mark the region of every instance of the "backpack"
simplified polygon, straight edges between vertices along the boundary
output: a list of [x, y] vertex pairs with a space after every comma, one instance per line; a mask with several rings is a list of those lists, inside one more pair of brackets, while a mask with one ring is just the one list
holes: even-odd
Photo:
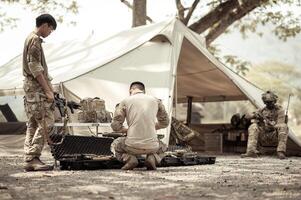
[[93, 98], [85, 98], [80, 101], [81, 109], [81, 110], [78, 114], [78, 118], [79, 122], [84, 123], [109, 123], [113, 120], [112, 119], [111, 113], [106, 110], [105, 106], [105, 102], [104, 100], [97, 97]]

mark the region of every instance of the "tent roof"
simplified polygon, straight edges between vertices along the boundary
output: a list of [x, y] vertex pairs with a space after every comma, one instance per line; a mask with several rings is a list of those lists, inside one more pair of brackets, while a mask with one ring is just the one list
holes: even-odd
[[[151, 40], [164, 40], [170, 42], [175, 50], [173, 51], [180, 51], [180, 55], [178, 60], [177, 77], [177, 82], [178, 88], [177, 92], [178, 100], [182, 102], [186, 101], [186, 96], [193, 96], [195, 101], [216, 101], [239, 100], [248, 100], [247, 96], [243, 93], [241, 89], [231, 82], [238, 77], [233, 73], [225, 74], [225, 66], [221, 65], [207, 50], [204, 46], [204, 39], [183, 25], [180, 21], [174, 19], [159, 23], [123, 31], [103, 41], [94, 36], [91, 36], [82, 40], [65, 41], [59, 44], [45, 44], [44, 48], [49, 69], [49, 74], [54, 78], [52, 83], [57, 84], [71, 80], [77, 77], [81, 76], [102, 66], [135, 49]], [[22, 55], [19, 55], [6, 64], [0, 67], [0, 96], [7, 95], [23, 94], [22, 87], [23, 81], [22, 70]], [[176, 65], [176, 63], [171, 63], [171, 65]]]
[[[138, 47], [144, 43], [159, 35], [164, 29], [170, 25], [171, 21], [165, 21], [160, 23], [151, 25], [150, 26], [140, 27], [121, 32], [103, 41], [98, 39], [97, 36], [90, 36], [81, 40], [66, 41], [59, 44], [44, 44], [44, 51], [45, 52], [50, 75], [54, 78], [52, 83], [56, 84], [70, 80], [89, 72], [109, 62]], [[14, 94], [13, 90], [17, 88], [22, 88], [23, 81], [22, 68], [22, 55], [19, 55], [7, 63], [0, 67], [0, 95]]]

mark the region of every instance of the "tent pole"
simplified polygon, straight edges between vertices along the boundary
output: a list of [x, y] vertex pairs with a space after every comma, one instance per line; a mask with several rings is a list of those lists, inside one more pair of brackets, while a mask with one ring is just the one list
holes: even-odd
[[192, 101], [193, 97], [189, 96], [187, 96], [187, 104], [188, 102], [187, 111], [187, 116], [186, 121], [188, 126], [190, 126], [191, 122], [192, 107]]
[[64, 98], [66, 98], [63, 84], [61, 81], [59, 85], [61, 93]]
[[177, 73], [175, 76], [175, 118], [177, 118], [177, 108], [178, 98], [178, 94], [177, 89], [178, 91], [177, 78]]

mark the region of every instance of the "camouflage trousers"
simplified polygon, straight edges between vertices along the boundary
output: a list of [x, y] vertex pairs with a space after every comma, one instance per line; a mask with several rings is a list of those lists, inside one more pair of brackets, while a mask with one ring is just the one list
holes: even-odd
[[287, 125], [284, 124], [277, 127], [276, 128], [274, 132], [265, 132], [264, 127], [259, 126], [257, 123], [252, 123], [248, 129], [248, 136], [247, 153], [249, 152], [253, 152], [257, 153], [258, 152], [257, 147], [259, 138], [263, 143], [273, 143], [273, 140], [277, 140], [275, 139], [278, 138], [277, 152], [286, 152], [286, 146], [288, 135], [288, 130]]
[[24, 145], [24, 154], [25, 152], [24, 159], [25, 161], [29, 161], [33, 159], [35, 157], [40, 157], [42, 151], [44, 146], [46, 135], [45, 137], [44, 127], [45, 125], [47, 133], [50, 133], [52, 127], [54, 123], [54, 108], [53, 103], [49, 103], [45, 101], [37, 102], [27, 102], [26, 100], [24, 101], [25, 111], [28, 118], [26, 134]]
[[112, 142], [111, 146], [111, 150], [116, 158], [120, 161], [122, 162], [126, 162], [129, 158], [131, 156], [137, 156], [147, 154], [145, 155], [152, 154], [156, 157], [155, 158], [157, 163], [160, 163], [162, 159], [165, 155], [164, 153], [167, 149], [167, 146], [159, 140], [158, 139], [159, 144], [159, 148], [151, 149], [137, 149], [126, 145], [125, 142], [126, 137], [119, 137]]

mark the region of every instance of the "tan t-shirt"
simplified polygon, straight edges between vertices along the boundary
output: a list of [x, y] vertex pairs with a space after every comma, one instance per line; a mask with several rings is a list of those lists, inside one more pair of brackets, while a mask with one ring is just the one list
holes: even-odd
[[164, 106], [161, 101], [152, 96], [141, 93], [137, 93], [123, 100], [116, 109], [114, 115], [113, 121], [111, 126], [114, 131], [118, 131], [123, 128], [123, 124], [126, 118], [128, 126], [128, 130], [126, 138], [125, 143], [128, 146], [139, 149], [154, 149], [159, 147], [159, 143], [157, 138], [155, 126], [158, 121], [158, 128], [164, 128], [168, 126], [169, 122], [168, 114], [166, 112]]

